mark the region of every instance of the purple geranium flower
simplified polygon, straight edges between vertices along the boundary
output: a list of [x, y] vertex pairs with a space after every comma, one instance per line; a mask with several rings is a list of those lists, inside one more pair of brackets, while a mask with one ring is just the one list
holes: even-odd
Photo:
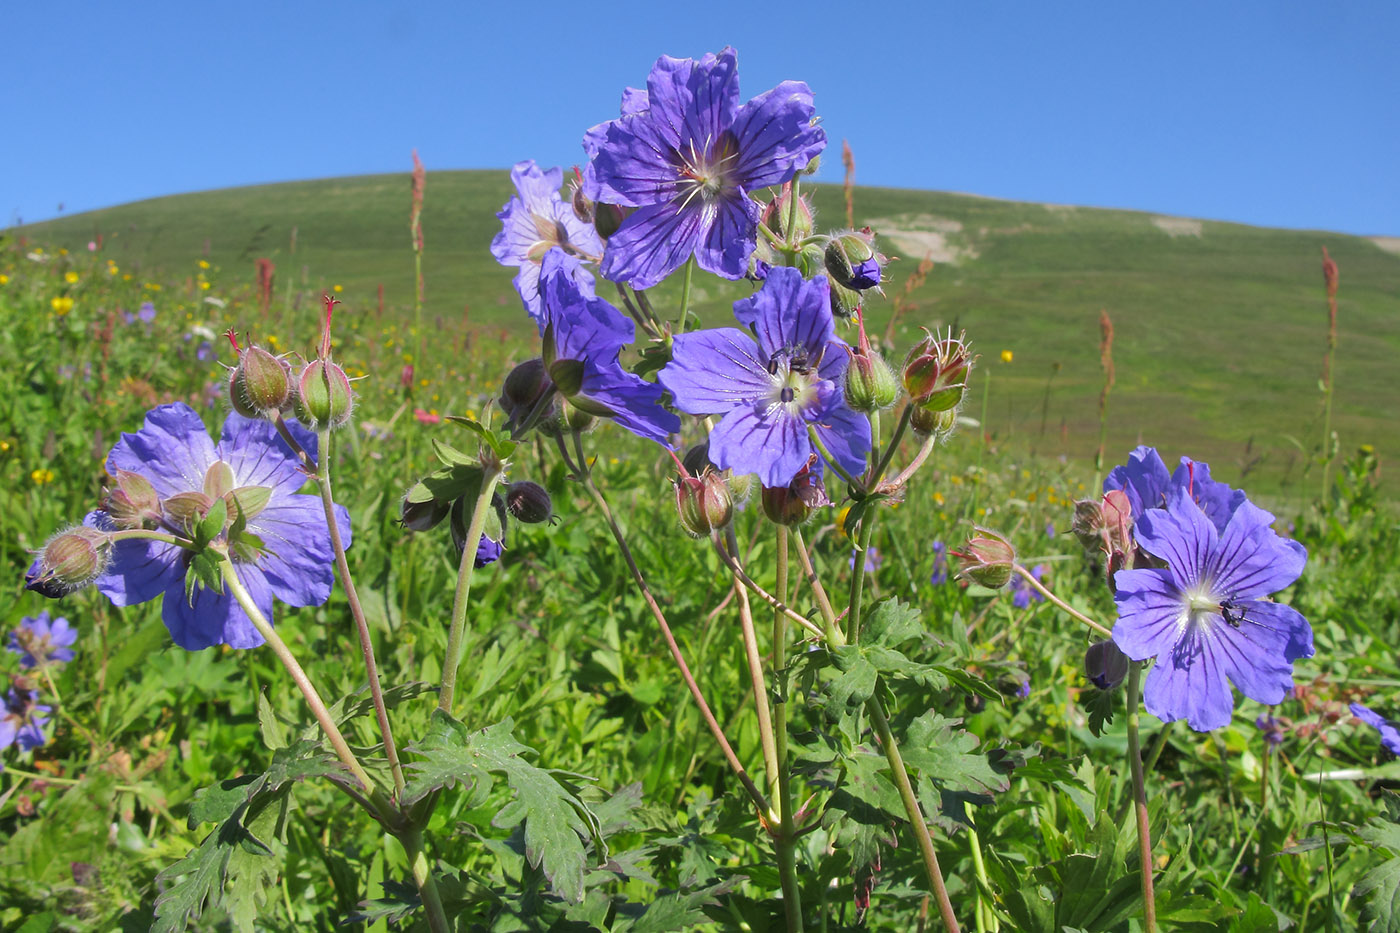
[[45, 609], [33, 617], [25, 617], [21, 620], [20, 627], [10, 634], [6, 649], [22, 656], [20, 663], [22, 668], [31, 668], [43, 663], [73, 661], [74, 653], [70, 647], [77, 641], [78, 633], [65, 618], [60, 617], [52, 620]]
[[1241, 499], [1224, 528], [1219, 530], [1185, 488], [1175, 489], [1166, 509], [1148, 509], [1138, 520], [1134, 534], [1140, 547], [1167, 563], [1165, 568], [1119, 570], [1114, 577], [1119, 615], [1112, 640], [1133, 660], [1157, 659], [1144, 684], [1146, 710], [1166, 722], [1185, 718], [1192, 729], [1206, 731], [1228, 724], [1234, 707], [1231, 682], [1246, 696], [1266, 704], [1278, 704], [1292, 687], [1292, 663], [1313, 654], [1312, 632], [1305, 618], [1292, 607], [1261, 598], [1294, 583], [1306, 563], [1306, 551], [1299, 543], [1279, 537], [1271, 527], [1273, 515]]
[[499, 560], [503, 552], [503, 547], [501, 543], [483, 534], [478, 545], [474, 561], [474, 568], [479, 569]]
[[541, 275], [541, 315], [537, 318], [544, 345], [543, 358], [551, 379], [572, 404], [590, 414], [611, 419], [639, 436], [669, 446], [669, 435], [680, 430], [679, 417], [660, 406], [663, 389], [623, 369], [618, 361], [621, 348], [633, 340], [636, 326], [606, 301], [583, 293], [570, 272], [569, 258], [557, 247], [545, 254]]
[[677, 409], [693, 415], [724, 415], [709, 435], [710, 457], [717, 467], [739, 474], [756, 473], [764, 487], [784, 487], [814, 454], [807, 427], [813, 426], [827, 450], [843, 468], [852, 473], [862, 471], [871, 440], [869, 421], [846, 405], [842, 380], [849, 360], [849, 346], [836, 336], [824, 276], [806, 282], [795, 268], [773, 268], [761, 291], [734, 304], [735, 317], [756, 332], [757, 342], [741, 329], [723, 328], [675, 336], [672, 361], [658, 374], [658, 380], [672, 395]]
[[934, 556], [932, 571], [930, 578], [931, 584], [937, 586], [946, 583], [948, 578], [947, 548], [944, 542], [935, 540], [932, 545]]
[[1132, 508], [1132, 516], [1135, 522], [1146, 510], [1165, 507], [1174, 489], [1185, 489], [1221, 532], [1235, 509], [1245, 498], [1243, 491], [1234, 489], [1227, 484], [1211, 480], [1209, 465], [1183, 456], [1178, 467], [1170, 476], [1165, 465], [1155, 448], [1143, 445], [1137, 448], [1130, 454], [1126, 465], [1115, 467], [1103, 481], [1103, 492], [1118, 489], [1126, 493]]
[[701, 268], [733, 280], [745, 276], [755, 244], [760, 211], [748, 192], [786, 182], [825, 148], [826, 136], [813, 121], [815, 112], [811, 92], [804, 83], [788, 81], [740, 105], [736, 53], [731, 48], [695, 60], [660, 57], [649, 75], [645, 99], [638, 92], [625, 96], [623, 117], [589, 130], [583, 145], [593, 159], [585, 188], [592, 199], [637, 208], [608, 240], [601, 270], [606, 278], [644, 288], [657, 284], [694, 254]]
[[137, 318], [144, 323], [150, 323], [156, 318], [156, 309], [154, 305], [151, 301], [145, 301], [140, 306], [137, 313]]
[[[250, 506], [245, 514], [246, 528], [226, 543], [237, 575], [265, 617], [271, 622], [273, 597], [292, 606], [317, 605], [328, 599], [333, 583], [334, 556], [321, 502], [318, 496], [296, 494], [308, 478], [298, 461], [271, 423], [230, 414], [217, 445], [212, 442], [199, 415], [188, 406], [178, 402], [151, 410], [140, 432], [124, 434], [110, 454], [105, 468], [113, 475], [124, 469], [147, 478], [163, 503], [180, 494], [182, 506], [199, 496], [239, 497], [254, 503], [266, 496], [263, 507]], [[176, 644], [192, 651], [219, 644], [251, 649], [264, 641], [231, 593], [213, 591], [196, 584], [187, 598], [185, 586], [190, 553], [177, 546], [150, 540], [133, 539], [116, 542], [108, 569], [95, 583], [117, 606], [128, 606], [164, 596], [162, 616]], [[294, 422], [287, 425], [299, 444], [314, 456], [317, 436]], [[344, 506], [334, 507], [343, 542], [350, 544], [350, 521]], [[167, 516], [171, 531], [184, 535], [184, 523]], [[109, 524], [104, 512], [90, 515], [90, 523]]]
[[[1018, 574], [1012, 574], [1009, 589], [1011, 589], [1013, 606], [1018, 609], [1027, 609], [1034, 602], [1043, 602], [1045, 597]], [[1044, 565], [1037, 565], [1029, 571], [1036, 581], [1041, 581], [1047, 569]]]
[[1400, 731], [1395, 724], [1360, 703], [1351, 703], [1349, 707], [1353, 715], [1379, 731], [1381, 742], [1391, 753], [1400, 756]]
[[603, 245], [594, 227], [582, 221], [570, 205], [561, 200], [559, 192], [563, 172], [557, 168], [542, 172], [533, 161], [525, 160], [514, 166], [510, 175], [518, 193], [497, 214], [504, 226], [491, 243], [491, 254], [503, 265], [520, 267], [514, 283], [530, 316], [538, 322], [541, 314], [539, 287], [543, 258], [555, 247], [562, 249], [567, 257], [564, 266], [583, 294], [590, 299], [594, 294], [593, 277], [582, 267], [581, 260], [597, 262], [603, 253]]
[[37, 703], [38, 692], [30, 690], [12, 688], [7, 693], [0, 711], [0, 749], [16, 744], [23, 752], [41, 746], [48, 740], [42, 731], [48, 720], [46, 713], [51, 712], [52, 707]]

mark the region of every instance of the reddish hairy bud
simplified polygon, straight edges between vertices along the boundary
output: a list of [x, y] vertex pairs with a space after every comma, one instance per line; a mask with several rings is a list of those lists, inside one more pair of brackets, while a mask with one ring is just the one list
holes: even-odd
[[951, 553], [963, 561], [963, 565], [958, 575], [990, 589], [1000, 589], [1009, 583], [1015, 563], [1016, 555], [1014, 548], [1006, 538], [991, 530], [977, 527], [974, 535], [964, 544], [964, 551]]

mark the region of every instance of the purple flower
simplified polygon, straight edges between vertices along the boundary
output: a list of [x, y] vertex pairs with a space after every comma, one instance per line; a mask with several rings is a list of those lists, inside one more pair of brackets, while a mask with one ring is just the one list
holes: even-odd
[[1275, 748], [1282, 744], [1288, 729], [1287, 721], [1268, 714], [1262, 714], [1255, 719], [1255, 727], [1263, 732], [1265, 740], [1270, 748]]
[[603, 277], [645, 289], [657, 284], [694, 254], [701, 268], [733, 280], [745, 276], [755, 244], [760, 211], [748, 192], [788, 181], [825, 147], [825, 132], [813, 123], [815, 111], [810, 90], [804, 83], [788, 81], [741, 105], [735, 52], [728, 47], [718, 54], [695, 60], [660, 57], [649, 75], [645, 100], [637, 92], [624, 97], [624, 116], [588, 131], [583, 145], [592, 157], [586, 192], [595, 200], [637, 208], [608, 240], [602, 264]]
[[[292, 606], [314, 606], [328, 599], [333, 583], [333, 551], [322, 505], [318, 496], [296, 494], [308, 477], [271, 423], [230, 415], [215, 446], [196, 411], [179, 402], [151, 409], [140, 432], [124, 434], [108, 456], [106, 471], [127, 470], [147, 478], [164, 504], [179, 493], [187, 506], [193, 495], [235, 497], [241, 492], [245, 501], [256, 502], [266, 496], [264, 507], [248, 506], [245, 528], [226, 541], [236, 574], [261, 612], [271, 622], [273, 597]], [[219, 644], [251, 649], [264, 641], [233, 596], [196, 585], [186, 597], [187, 551], [174, 545], [136, 538], [115, 544], [111, 564], [95, 585], [118, 606], [130, 606], [164, 595], [162, 616], [176, 644], [191, 651]], [[317, 437], [295, 422], [288, 425], [299, 444], [314, 456]], [[336, 506], [337, 524], [347, 547], [350, 542], [350, 521], [345, 507]], [[183, 523], [167, 515], [168, 530], [184, 535]], [[90, 515], [92, 523], [106, 524], [105, 512]]]
[[43, 745], [47, 740], [42, 730], [49, 720], [45, 713], [51, 712], [52, 707], [36, 703], [38, 696], [37, 691], [11, 688], [7, 693], [0, 709], [0, 749], [16, 744], [24, 752]]
[[843, 468], [852, 473], [861, 471], [871, 442], [869, 421], [846, 405], [842, 381], [849, 357], [848, 344], [836, 337], [824, 276], [806, 282], [795, 268], [774, 268], [758, 293], [734, 303], [734, 315], [757, 335], [757, 342], [746, 332], [729, 327], [675, 336], [672, 361], [658, 374], [658, 381], [672, 394], [676, 408], [693, 415], [724, 415], [709, 435], [710, 457], [717, 467], [739, 474], [756, 473], [764, 487], [784, 487], [815, 453], [807, 429], [813, 426], [825, 447]]
[[668, 436], [680, 430], [680, 418], [660, 406], [663, 389], [623, 369], [618, 361], [621, 348], [633, 340], [635, 329], [633, 323], [604, 300], [583, 293], [570, 272], [570, 259], [557, 247], [545, 254], [541, 275], [541, 313], [537, 319], [544, 345], [542, 354], [551, 379], [572, 404], [590, 414], [611, 419], [639, 436], [669, 446]]
[[947, 550], [945, 542], [939, 541], [933, 541], [932, 548], [934, 555], [933, 566], [930, 581], [932, 585], [937, 586], [944, 584], [948, 578]]
[[1349, 707], [1353, 715], [1379, 731], [1382, 744], [1393, 754], [1400, 756], [1400, 731], [1395, 724], [1360, 703], [1351, 703]]
[[1278, 704], [1292, 687], [1292, 663], [1313, 654], [1312, 632], [1305, 618], [1292, 607], [1261, 598], [1294, 583], [1306, 563], [1306, 551], [1299, 543], [1279, 537], [1270, 527], [1275, 517], [1242, 498], [1224, 528], [1219, 530], [1184, 487], [1175, 489], [1166, 509], [1148, 509], [1138, 521], [1134, 532], [1139, 546], [1166, 563], [1166, 568], [1119, 570], [1114, 577], [1119, 616], [1112, 640], [1133, 660], [1157, 659], [1144, 684], [1146, 710], [1165, 722], [1183, 718], [1197, 731], [1208, 731], [1229, 723], [1234, 705], [1230, 682], [1246, 696], [1268, 705]]
[[[863, 565], [864, 573], [872, 573], [876, 572], [883, 562], [883, 557], [875, 546], [871, 546], [867, 550]], [[858, 552], [853, 550], [848, 566], [854, 571]]]
[[196, 359], [200, 361], [205, 361], [209, 359], [213, 356], [213, 348], [211, 342], [207, 340], [203, 340], [196, 349]]
[[31, 617], [23, 617], [19, 627], [10, 634], [6, 650], [22, 656], [20, 663], [22, 668], [31, 668], [51, 662], [67, 662], [73, 660], [74, 654], [70, 647], [77, 641], [78, 633], [65, 618], [60, 617], [52, 620], [46, 609]]
[[[1043, 602], [1045, 597], [1018, 574], [1013, 574], [1009, 588], [1012, 593], [1013, 606], [1018, 609], [1027, 609], [1034, 602]], [[1047, 569], [1044, 565], [1037, 565], [1029, 571], [1036, 581], [1041, 581]]]
[[1130, 454], [1126, 465], [1115, 467], [1102, 482], [1104, 492], [1119, 488], [1128, 496], [1135, 522], [1146, 510], [1165, 507], [1174, 489], [1185, 489], [1221, 532], [1236, 508], [1246, 498], [1243, 492], [1211, 479], [1208, 465], [1183, 456], [1177, 469], [1170, 476], [1156, 449], [1144, 445], [1137, 448]]
[[156, 318], [156, 310], [154, 304], [150, 301], [145, 301], [140, 306], [137, 313], [137, 318], [144, 323], [150, 323]]
[[583, 222], [559, 196], [563, 173], [557, 168], [542, 172], [533, 161], [527, 160], [515, 165], [510, 176], [518, 192], [497, 215], [504, 227], [491, 242], [491, 253], [501, 264], [520, 267], [514, 283], [530, 316], [538, 322], [541, 316], [539, 283], [544, 256], [555, 247], [562, 249], [567, 257], [564, 265], [582, 293], [590, 299], [594, 294], [593, 277], [582, 266], [580, 260], [597, 261], [603, 253], [603, 245], [593, 226]]
[[1025, 681], [1021, 682], [1014, 695], [1018, 698], [1028, 698], [1031, 692], [1031, 685], [1028, 677]]
[[478, 545], [474, 561], [474, 568], [479, 569], [497, 561], [503, 553], [503, 548], [501, 543], [483, 534]]

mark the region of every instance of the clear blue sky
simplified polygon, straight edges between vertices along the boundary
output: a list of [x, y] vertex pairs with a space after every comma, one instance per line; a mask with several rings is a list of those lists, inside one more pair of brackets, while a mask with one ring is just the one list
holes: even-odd
[[1400, 235], [1400, 4], [1393, 2], [1070, 3], [1058, 2], [859, 3], [665, 2], [378, 4], [324, 2], [15, 4], [5, 15], [0, 143], [0, 226], [73, 212], [172, 193], [293, 179], [408, 170], [413, 147], [430, 169], [504, 168], [523, 158], [566, 166], [580, 160], [583, 129], [614, 116], [623, 86], [641, 86], [657, 55], [695, 56], [732, 44], [738, 49], [742, 91], [746, 99], [789, 77], [809, 82], [833, 143], [820, 179], [840, 181], [839, 140], [854, 146], [860, 184], [952, 190], [1013, 199], [1128, 208], [1246, 223]]

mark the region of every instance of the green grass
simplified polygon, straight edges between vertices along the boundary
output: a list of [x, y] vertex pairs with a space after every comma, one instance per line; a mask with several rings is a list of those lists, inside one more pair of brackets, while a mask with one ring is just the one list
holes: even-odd
[[[903, 318], [893, 354], [901, 353], [919, 326], [964, 326], [983, 356], [968, 414], [977, 415], [983, 378], [992, 373], [987, 430], [1000, 439], [1021, 439], [1041, 453], [1088, 461], [1098, 441], [1098, 314], [1106, 309], [1115, 323], [1117, 382], [1109, 403], [1108, 462], [1116, 462], [1139, 441], [1154, 444], [1170, 459], [1184, 452], [1212, 462], [1221, 477], [1281, 494], [1315, 494], [1318, 475], [1309, 462], [1321, 435], [1319, 386], [1326, 322], [1320, 247], [1327, 246], [1341, 270], [1335, 427], [1344, 453], [1363, 443], [1373, 443], [1385, 459], [1400, 456], [1400, 377], [1393, 361], [1400, 349], [1400, 258], [1364, 238], [1332, 233], [1276, 230], [1205, 221], [1196, 233], [1169, 233], [1141, 212], [1056, 207], [924, 191], [861, 188], [856, 193], [856, 222], [907, 232], [881, 240], [887, 253], [898, 256], [888, 289], [893, 295], [923, 254], [906, 233], [941, 233], [963, 258], [936, 266]], [[399, 315], [411, 306], [412, 262], [408, 247], [409, 176], [401, 174], [300, 182], [171, 196], [31, 225], [13, 233], [77, 251], [102, 232], [105, 256], [158, 282], [190, 276], [200, 256], [222, 270], [221, 286], [254, 281], [254, 258], [268, 255], [277, 265], [277, 305], [303, 306], [323, 289], [340, 283], [349, 313], [374, 307], [382, 283], [387, 307]], [[530, 332], [506, 270], [494, 263], [487, 248], [498, 226], [493, 215], [512, 193], [505, 172], [434, 172], [428, 178], [425, 213], [426, 322], [451, 329], [462, 320], [524, 336]], [[708, 323], [718, 323], [747, 284], [712, 286], [708, 277], [694, 304]], [[843, 218], [839, 187], [817, 187], [818, 226], [833, 227]], [[870, 311], [880, 333], [891, 304], [876, 300]], [[674, 284], [661, 286], [658, 307], [674, 306]], [[1057, 363], [1048, 406], [1041, 428], [1044, 388]], [[1014, 363], [999, 363], [1002, 349], [1014, 351]]]

